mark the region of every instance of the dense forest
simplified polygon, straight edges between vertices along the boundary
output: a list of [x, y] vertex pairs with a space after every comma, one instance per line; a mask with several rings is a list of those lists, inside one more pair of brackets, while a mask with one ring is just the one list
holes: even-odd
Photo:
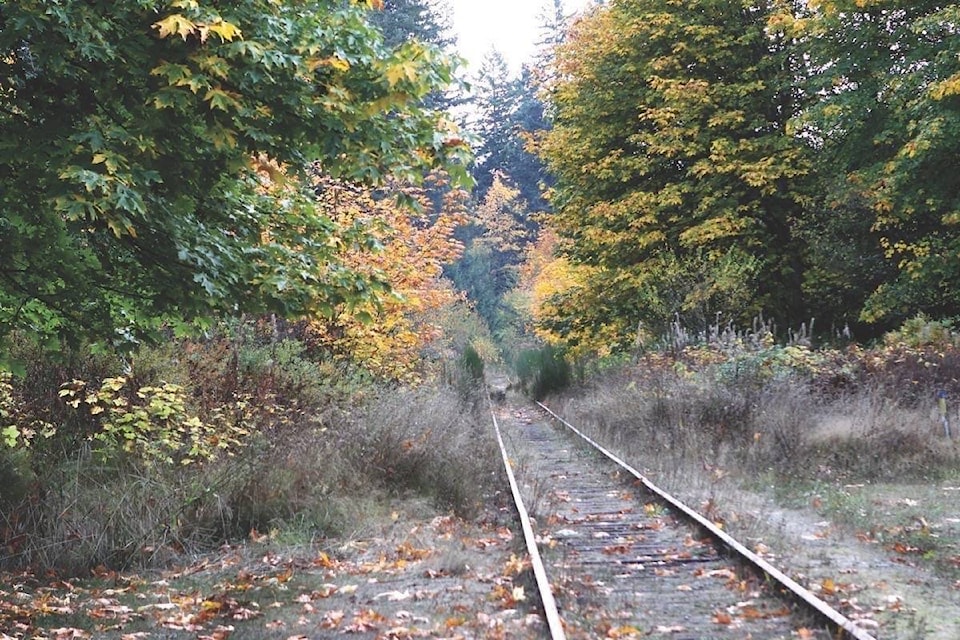
[[[250, 1], [226, 14], [197, 2], [125, 4], [114, 12], [78, 4], [22, 3], [2, 11], [4, 190], [0, 338], [28, 333], [40, 344], [95, 342], [111, 348], [205, 327], [227, 316], [267, 314], [310, 321], [338, 349], [380, 325], [403, 322], [461, 291], [501, 343], [532, 336], [589, 351], [617, 351], [660, 333], [677, 320], [698, 330], [717, 322], [746, 323], [761, 314], [786, 326], [815, 319], [823, 330], [851, 329], [862, 338], [876, 336], [920, 312], [943, 319], [956, 315], [957, 241], [957, 8], [943, 3], [850, 2], [814, 3], [602, 2], [572, 21], [559, 2], [544, 2], [539, 54], [516, 75], [494, 49], [468, 79], [458, 64], [442, 2], [317, 3], [314, 12]], [[400, 256], [413, 246], [423, 248], [415, 260], [444, 267], [442, 280]], [[426, 297], [401, 295], [422, 286], [437, 290]]]
[[920, 312], [942, 318], [957, 314], [957, 214], [960, 201], [958, 170], [958, 7], [942, 2], [705, 2], [610, 2], [578, 21], [557, 54], [547, 95], [553, 119], [540, 151], [554, 180], [550, 226], [559, 236], [559, 257], [571, 271], [572, 285], [549, 297], [537, 313], [542, 330], [560, 341], [615, 349], [630, 345], [639, 325], [655, 335], [676, 317], [698, 329], [718, 318], [741, 324], [761, 313], [785, 325], [815, 318], [825, 330], [849, 327], [866, 339]]

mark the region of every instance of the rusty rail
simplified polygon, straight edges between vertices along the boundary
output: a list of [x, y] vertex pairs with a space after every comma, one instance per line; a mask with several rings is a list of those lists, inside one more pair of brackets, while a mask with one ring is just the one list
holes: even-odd
[[503, 440], [497, 419], [491, 403], [491, 414], [495, 432], [505, 470], [507, 475], [516, 509], [519, 516], [528, 554], [530, 558], [546, 619], [552, 640], [565, 640], [566, 636], [556, 603], [544, 565], [537, 546], [535, 536], [527, 510], [524, 505]]
[[537, 402], [538, 406], [550, 416], [592, 447], [632, 476], [661, 501], [693, 522], [748, 565], [761, 572], [776, 582], [800, 602], [829, 622], [830, 625], [855, 640], [876, 640], [876, 638], [857, 626], [854, 622], [836, 610], [768, 562], [751, 551], [708, 519], [675, 497], [655, 485], [647, 478], [620, 458], [565, 420], [542, 403]]

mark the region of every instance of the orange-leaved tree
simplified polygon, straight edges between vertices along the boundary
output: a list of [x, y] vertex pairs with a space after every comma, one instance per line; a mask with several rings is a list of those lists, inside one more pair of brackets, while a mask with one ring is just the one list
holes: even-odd
[[[384, 295], [352, 305], [341, 305], [331, 319], [316, 319], [313, 324], [317, 339], [340, 358], [355, 362], [375, 374], [393, 379], [412, 381], [419, 379], [427, 367], [422, 356], [424, 348], [442, 335], [438, 310], [459, 300], [459, 296], [443, 277], [443, 266], [457, 259], [464, 248], [454, 236], [455, 229], [466, 221], [465, 206], [468, 194], [458, 189], [450, 189], [446, 176], [433, 176], [427, 189], [408, 185], [392, 184], [386, 190], [376, 192], [325, 177], [317, 177], [318, 199], [330, 218], [341, 227], [363, 229], [372, 242], [347, 244], [340, 247], [344, 265], [353, 273], [358, 273], [384, 285]], [[412, 208], [401, 204], [402, 200], [411, 200], [420, 205]]]

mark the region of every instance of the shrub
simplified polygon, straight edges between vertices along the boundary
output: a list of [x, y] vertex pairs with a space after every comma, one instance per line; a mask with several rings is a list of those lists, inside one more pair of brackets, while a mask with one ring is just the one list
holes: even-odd
[[[647, 354], [637, 364], [595, 377], [589, 387], [565, 399], [564, 411], [575, 423], [597, 431], [605, 441], [626, 448], [639, 464], [666, 470], [692, 464], [733, 466], [751, 472], [774, 472], [785, 476], [817, 478], [821, 474], [866, 481], [936, 478], [953, 471], [958, 460], [958, 448], [944, 439], [930, 412], [934, 402], [916, 403], [914, 383], [898, 390], [889, 385], [890, 371], [876, 368], [880, 375], [856, 374], [862, 377], [828, 394], [822, 393], [824, 376], [843, 370], [847, 376], [857, 366], [857, 357], [871, 362], [877, 352], [849, 351], [841, 364], [835, 355], [781, 347], [764, 347], [760, 352], [737, 354], [720, 362], [711, 358], [674, 360], [661, 354]], [[943, 373], [950, 351], [939, 366], [921, 367], [928, 377], [922, 379], [909, 358], [882, 364], [912, 371], [931, 388], [935, 372]]]
[[432, 496], [442, 505], [466, 516], [477, 511], [499, 467], [498, 453], [488, 430], [481, 425], [479, 415], [465, 410], [458, 397], [450, 390], [439, 387], [424, 386], [416, 389], [382, 389], [352, 421], [352, 427], [341, 435], [350, 439], [338, 442], [337, 449], [357, 467], [365, 470], [368, 478], [375, 483], [392, 491], [412, 490]]
[[[82, 357], [31, 362], [26, 379], [0, 378], [0, 430], [15, 423], [17, 448], [0, 447], [0, 567], [50, 567], [72, 574], [102, 564], [111, 567], [164, 563], [181, 553], [206, 551], [259, 530], [294, 527], [322, 536], [357, 530], [363, 513], [359, 506], [384, 494], [419, 492], [464, 515], [477, 509], [498, 466], [489, 436], [451, 387], [404, 388], [379, 385], [355, 369], [315, 360], [303, 345], [289, 337], [245, 333], [234, 327], [233, 338], [224, 334], [139, 350], [124, 366], [104, 358], [100, 367], [78, 366]], [[54, 418], [55, 434], [48, 440], [31, 428], [38, 416]], [[54, 407], [41, 406], [40, 399], [53, 399]]]
[[884, 337], [884, 343], [888, 346], [899, 346], [914, 349], [921, 349], [925, 348], [942, 349], [960, 346], [960, 341], [952, 326], [952, 322], [945, 320], [934, 320], [921, 313], [911, 319], [905, 321], [898, 330], [887, 333]]
[[136, 456], [147, 465], [162, 463], [184, 465], [211, 459], [224, 452], [231, 452], [244, 445], [244, 440], [255, 426], [244, 421], [225, 420], [223, 410], [212, 412], [213, 421], [204, 421], [188, 412], [184, 387], [168, 383], [141, 387], [134, 392], [129, 386], [127, 378], [121, 376], [104, 379], [97, 390], [89, 389], [84, 381], [75, 380], [62, 386], [60, 394], [70, 406], [77, 409], [82, 402], [92, 415], [102, 417], [101, 428], [92, 436], [100, 445], [98, 453], [107, 458], [123, 453]]
[[484, 376], [484, 363], [476, 349], [471, 345], [467, 345], [464, 349], [460, 359], [460, 368], [464, 373], [466, 378], [474, 383], [478, 384], [482, 383]]
[[550, 394], [559, 392], [564, 389], [571, 383], [572, 369], [563, 352], [556, 347], [548, 345], [537, 349], [529, 349], [520, 352], [515, 361], [514, 367], [522, 389], [535, 399], [540, 400]]

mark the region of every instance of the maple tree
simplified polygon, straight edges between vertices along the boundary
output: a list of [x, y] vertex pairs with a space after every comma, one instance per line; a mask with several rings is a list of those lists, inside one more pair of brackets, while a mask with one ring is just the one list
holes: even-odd
[[[960, 278], [958, 215], [960, 211], [960, 186], [955, 177], [959, 168], [956, 150], [960, 137], [960, 61], [955, 54], [960, 46], [960, 10], [955, 4], [927, 1], [905, 3], [891, 0], [836, 0], [801, 9], [789, 3], [771, 17], [771, 30], [795, 41], [806, 62], [802, 69], [807, 102], [795, 126], [818, 152], [825, 197], [815, 223], [813, 241], [832, 249], [817, 262], [816, 293], [847, 298], [854, 316], [870, 322], [898, 323], [921, 310], [937, 316], [955, 315], [960, 306], [957, 284]], [[845, 237], [839, 244], [834, 239], [838, 217]], [[854, 256], [843, 255], [850, 241], [857, 243]], [[870, 261], [865, 274], [863, 257]]]
[[[454, 237], [454, 230], [466, 221], [465, 204], [467, 193], [462, 190], [450, 190], [444, 176], [435, 176], [426, 185], [429, 189], [390, 184], [387, 194], [380, 194], [320, 177], [318, 189], [321, 208], [338, 224], [344, 227], [366, 229], [364, 237], [376, 244], [374, 251], [357, 244], [344, 246], [342, 258], [347, 269], [389, 286], [389, 294], [359, 304], [339, 305], [330, 319], [314, 321], [313, 325], [320, 342], [342, 357], [352, 360], [382, 377], [412, 381], [422, 373], [422, 350], [443, 333], [436, 316], [439, 310], [456, 302], [460, 297], [443, 277], [443, 267], [460, 256], [464, 246]], [[399, 205], [394, 197], [390, 197], [389, 190], [398, 191], [419, 203], [421, 214]], [[431, 212], [430, 192], [444, 192], [443, 205], [437, 213]]]
[[[567, 301], [556, 299], [561, 315], [552, 320], [557, 330], [576, 322], [616, 336], [615, 349], [631, 343], [639, 321], [655, 329], [663, 327], [677, 314], [706, 316], [721, 312], [730, 318], [748, 318], [765, 307], [789, 318], [800, 310], [801, 252], [789, 221], [803, 210], [803, 179], [809, 172], [808, 151], [786, 128], [796, 108], [786, 44], [765, 32], [772, 3], [674, 2], [647, 0], [640, 2], [611, 1], [580, 20], [558, 52], [556, 78], [549, 92], [555, 121], [539, 150], [558, 181], [551, 198], [556, 211], [549, 221], [561, 237], [561, 252], [573, 262], [593, 269], [581, 288], [569, 291]], [[683, 284], [679, 301], [669, 298]], [[731, 279], [731, 272], [748, 276]]]
[[535, 243], [531, 245], [521, 266], [518, 285], [510, 295], [509, 299], [520, 315], [530, 325], [527, 330], [548, 344], [555, 345], [564, 343], [573, 345], [588, 344], [602, 348], [594, 330], [590, 329], [584, 334], [582, 328], [573, 324], [551, 325], [551, 319], [562, 317], [573, 318], [573, 314], [564, 314], [556, 305], [562, 294], [582, 288], [592, 268], [581, 265], [573, 265], [566, 257], [558, 255], [559, 238], [551, 228], [544, 228], [540, 233]]
[[[455, 63], [434, 46], [410, 41], [390, 50], [365, 16], [378, 2], [244, 0], [228, 4], [202, 0], [98, 2], [32, 0], [0, 5], [0, 182], [0, 338], [21, 329], [54, 347], [60, 338], [127, 343], [154, 334], [160, 328], [245, 312], [273, 312], [286, 316], [329, 312], [340, 304], [366, 301], [375, 289], [338, 261], [337, 244], [363, 241], [319, 210], [304, 169], [317, 161], [329, 176], [370, 184], [382, 184], [391, 176], [415, 182], [428, 170], [445, 166], [459, 183], [465, 182], [468, 150], [445, 115], [423, 106], [423, 98], [453, 83]], [[281, 199], [262, 188], [255, 157], [284, 166], [286, 189]]]

